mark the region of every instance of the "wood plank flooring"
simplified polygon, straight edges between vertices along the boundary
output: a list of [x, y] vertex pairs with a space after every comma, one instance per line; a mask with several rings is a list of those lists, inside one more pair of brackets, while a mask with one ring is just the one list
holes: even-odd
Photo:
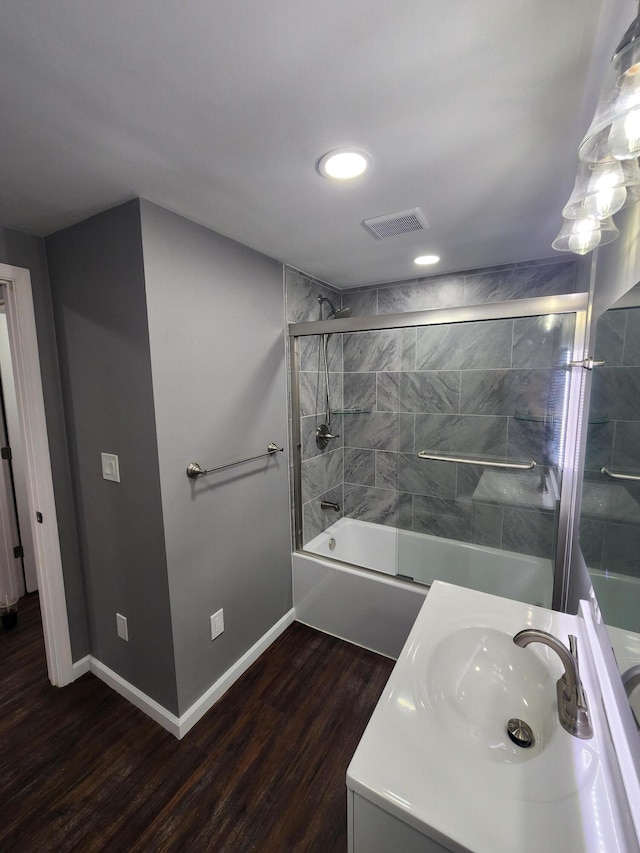
[[295, 622], [180, 742], [90, 674], [62, 690], [50, 686], [47, 677], [37, 593], [20, 601], [18, 628], [0, 634], [0, 851], [84, 851], [183, 851], [333, 853], [346, 851], [346, 768], [393, 666], [393, 662]]

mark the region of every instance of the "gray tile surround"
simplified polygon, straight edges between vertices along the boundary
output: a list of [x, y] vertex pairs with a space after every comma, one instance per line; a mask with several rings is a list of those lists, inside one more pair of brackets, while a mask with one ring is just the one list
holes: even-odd
[[475, 415], [455, 415], [421, 414], [415, 416], [415, 439], [416, 451], [428, 451], [457, 454], [466, 456], [477, 455], [504, 458], [506, 454], [507, 426], [508, 421], [506, 417]]
[[381, 330], [377, 331], [352, 333], [344, 335], [343, 347], [344, 372], [387, 371], [399, 370], [401, 366], [401, 347], [402, 337], [399, 330]]
[[[332, 393], [343, 408], [371, 410], [371, 414], [347, 414], [340, 417], [340, 442], [322, 455], [315, 446], [315, 427], [324, 410], [323, 391], [313, 396], [313, 379], [306, 380], [305, 407], [317, 406], [318, 416], [303, 418], [303, 457], [307, 462], [305, 497], [320, 488], [334, 487], [346, 515], [501, 548], [550, 557], [554, 533], [553, 514], [471, 501], [484, 468], [450, 463], [422, 462], [414, 456], [419, 449], [551, 462], [557, 462], [559, 428], [514, 420], [516, 409], [543, 416], [556, 392], [551, 368], [565, 361], [573, 335], [572, 318], [528, 318], [334, 335], [329, 340], [331, 369], [340, 382], [332, 376]], [[574, 291], [574, 264], [542, 261], [500, 269], [424, 279], [338, 293], [326, 290], [333, 302], [350, 308], [359, 316], [507, 300]], [[288, 319], [318, 319], [318, 283], [303, 284], [304, 295], [291, 293], [295, 284], [287, 280]], [[321, 493], [305, 503], [305, 540], [333, 521], [318, 510]], [[303, 365], [312, 373], [322, 374], [321, 341], [317, 338], [301, 347]], [[315, 456], [323, 460], [322, 477]]]
[[607, 415], [610, 421], [640, 421], [640, 366], [630, 366], [612, 367], [604, 366], [593, 371], [591, 398], [591, 408], [594, 413], [601, 412]]
[[324, 462], [324, 491], [335, 488], [341, 487], [345, 479], [344, 472], [344, 448], [340, 448], [333, 450], [328, 450], [323, 454], [322, 458]]
[[366, 414], [344, 415], [344, 438], [345, 446], [365, 449], [398, 451], [398, 427], [399, 421], [397, 413], [379, 412], [373, 412]]
[[627, 320], [627, 311], [620, 310], [608, 311], [598, 319], [594, 352], [594, 359], [604, 360], [608, 366], [622, 366]]
[[451, 276], [428, 280], [418, 280], [414, 283], [397, 285], [378, 289], [378, 314], [401, 313], [411, 311], [454, 307], [462, 303], [464, 296], [464, 276]]
[[552, 317], [542, 317], [520, 318], [514, 320], [513, 339], [512, 368], [552, 368], [566, 361], [565, 355], [572, 349], [575, 321], [572, 315], [556, 315]]
[[344, 407], [347, 409], [357, 409], [372, 410], [376, 408], [376, 373], [372, 372], [362, 372], [360, 373], [344, 373], [343, 380], [343, 389]]
[[413, 495], [413, 527], [415, 531], [456, 540], [495, 547], [500, 547], [502, 516], [501, 508], [469, 501], [453, 500], [429, 496]]
[[452, 370], [506, 368], [511, 367], [511, 361], [513, 334], [513, 320], [487, 320], [489, 321], [439, 325], [417, 328], [417, 345], [416, 366], [418, 370]]
[[551, 385], [552, 371], [541, 369], [518, 369], [503, 370], [478, 370], [462, 372], [460, 392], [460, 410], [466, 414], [496, 415], [513, 416], [515, 412], [527, 411], [542, 418], [545, 414], [548, 391]]
[[395, 490], [349, 484], [344, 485], [344, 512], [348, 517], [390, 526], [396, 526], [398, 496]]
[[460, 371], [430, 370], [431, 371], [391, 372], [376, 373], [376, 410], [381, 411], [388, 411], [422, 413], [458, 413], [460, 409]]
[[576, 292], [575, 264], [572, 259], [564, 260], [549, 258], [485, 270], [477, 270], [464, 273], [417, 278], [409, 281], [394, 282], [342, 291], [342, 306], [352, 308], [354, 316], [365, 316], [481, 304]]
[[507, 301], [546, 295], [555, 295], [574, 292], [575, 286], [575, 264], [566, 263], [552, 263], [465, 276], [464, 304], [469, 305], [480, 304], [484, 302]]
[[376, 455], [374, 450], [344, 447], [344, 479], [345, 483], [365, 485], [372, 486], [376, 485]]
[[556, 520], [554, 514], [549, 512], [522, 509], [504, 508], [503, 515], [502, 548], [508, 550], [539, 557], [549, 557], [553, 555]]
[[375, 451], [375, 483], [376, 487], [396, 490], [400, 488], [399, 481], [399, 460], [400, 456], [397, 452]]

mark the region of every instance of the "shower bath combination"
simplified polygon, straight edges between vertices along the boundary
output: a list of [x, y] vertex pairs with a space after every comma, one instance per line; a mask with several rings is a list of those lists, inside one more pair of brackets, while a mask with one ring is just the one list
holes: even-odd
[[[322, 336], [322, 343], [323, 361], [325, 380], [325, 397], [326, 401], [325, 416], [325, 422], [317, 427], [316, 432], [316, 443], [319, 449], [324, 450], [328, 444], [330, 440], [341, 437], [331, 433], [331, 427], [332, 413], [330, 395], [328, 357], [328, 342], [331, 336], [329, 333]], [[325, 296], [319, 295], [317, 298], [320, 305], [327, 303], [330, 309], [328, 319], [343, 319], [351, 316], [352, 308], [337, 309], [331, 301]]]

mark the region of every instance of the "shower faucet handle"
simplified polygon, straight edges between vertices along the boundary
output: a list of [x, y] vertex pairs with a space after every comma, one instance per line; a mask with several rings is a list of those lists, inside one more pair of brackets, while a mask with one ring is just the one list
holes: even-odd
[[316, 443], [319, 449], [324, 449], [330, 440], [340, 438], [340, 434], [332, 434], [326, 424], [320, 424], [316, 430]]

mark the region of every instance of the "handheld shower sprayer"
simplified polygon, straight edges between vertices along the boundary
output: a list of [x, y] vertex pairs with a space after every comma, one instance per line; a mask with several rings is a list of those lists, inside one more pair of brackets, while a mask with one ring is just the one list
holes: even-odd
[[[320, 449], [324, 449], [327, 445], [329, 439], [340, 437], [331, 434], [332, 411], [331, 407], [330, 390], [328, 346], [328, 342], [331, 335], [327, 333], [322, 335], [322, 348], [324, 368], [326, 400], [325, 423], [318, 427], [316, 433], [316, 443]], [[352, 308], [337, 309], [330, 299], [322, 295], [318, 295], [317, 300], [321, 307], [324, 302], [328, 304], [330, 310], [328, 319], [337, 319], [346, 318], [350, 316], [352, 312]]]

